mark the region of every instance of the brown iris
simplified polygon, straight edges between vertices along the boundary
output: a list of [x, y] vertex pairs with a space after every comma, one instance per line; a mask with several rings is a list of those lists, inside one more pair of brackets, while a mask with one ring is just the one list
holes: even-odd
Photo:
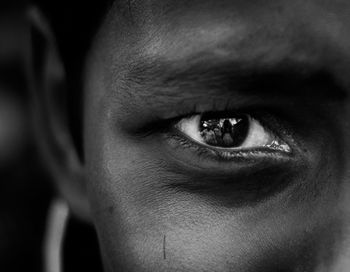
[[239, 147], [243, 143], [247, 137], [249, 130], [249, 118], [246, 116], [241, 116], [234, 118], [207, 118], [203, 116], [200, 122], [200, 134], [204, 142], [209, 145], [218, 147], [231, 148]]

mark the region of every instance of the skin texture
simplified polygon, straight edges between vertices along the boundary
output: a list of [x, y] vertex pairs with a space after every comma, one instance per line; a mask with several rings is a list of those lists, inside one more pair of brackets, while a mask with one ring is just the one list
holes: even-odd
[[[120, 11], [117, 4], [111, 9], [100, 29], [87, 58], [84, 74], [84, 159], [83, 170], [87, 189], [86, 198], [89, 203], [93, 222], [97, 230], [106, 271], [190, 271], [299, 272], [348, 271], [350, 263], [349, 202], [350, 195], [349, 152], [350, 126], [349, 121], [350, 1], [319, 0], [297, 1], [177, 1], [163, 0], [159, 1], [131, 1], [130, 8]], [[256, 112], [257, 119], [262, 119], [294, 150], [290, 156], [268, 155], [258, 156], [254, 155], [241, 159], [222, 160], [201, 154], [192, 146], [180, 144], [178, 138], [169, 136], [175, 118], [208, 111], [242, 111], [249, 113]]]

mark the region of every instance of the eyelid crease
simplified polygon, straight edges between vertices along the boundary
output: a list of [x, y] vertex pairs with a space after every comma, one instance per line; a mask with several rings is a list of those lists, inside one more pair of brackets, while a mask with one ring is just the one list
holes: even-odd
[[214, 102], [216, 101], [211, 101], [208, 107], [212, 109], [207, 111], [198, 110], [199, 106], [198, 104], [194, 103], [192, 107], [191, 107], [186, 110], [180, 110], [172, 116], [168, 118], [160, 118], [162, 117], [154, 118], [136, 129], [129, 130], [127, 131], [137, 137], [144, 138], [154, 133], [159, 132], [164, 132], [177, 122], [182, 119], [189, 118], [196, 115], [209, 114], [221, 115], [228, 114], [234, 114], [241, 115], [245, 112], [249, 112], [253, 111], [254, 107], [244, 107], [244, 109], [239, 110], [232, 107], [230, 103], [230, 100], [226, 100], [224, 104], [219, 105]]

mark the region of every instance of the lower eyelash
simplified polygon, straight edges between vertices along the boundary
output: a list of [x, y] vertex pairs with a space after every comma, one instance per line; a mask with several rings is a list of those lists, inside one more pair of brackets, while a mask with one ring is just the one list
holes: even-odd
[[189, 148], [195, 151], [199, 157], [205, 157], [211, 159], [222, 161], [233, 161], [237, 162], [242, 161], [248, 161], [252, 162], [264, 158], [272, 158], [277, 159], [289, 157], [292, 155], [282, 151], [276, 150], [272, 150], [267, 147], [265, 148], [258, 148], [246, 150], [240, 150], [224, 151], [213, 148], [202, 146], [199, 144], [197, 144], [190, 140], [185, 136], [180, 135], [175, 132], [170, 133], [166, 133], [166, 137], [171, 140], [175, 140], [181, 148]]

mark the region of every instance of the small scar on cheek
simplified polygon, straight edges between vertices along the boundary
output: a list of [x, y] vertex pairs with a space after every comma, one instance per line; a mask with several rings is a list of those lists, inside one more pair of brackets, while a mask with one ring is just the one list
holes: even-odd
[[163, 240], [163, 258], [165, 261], [166, 257], [166, 235], [164, 235]]

